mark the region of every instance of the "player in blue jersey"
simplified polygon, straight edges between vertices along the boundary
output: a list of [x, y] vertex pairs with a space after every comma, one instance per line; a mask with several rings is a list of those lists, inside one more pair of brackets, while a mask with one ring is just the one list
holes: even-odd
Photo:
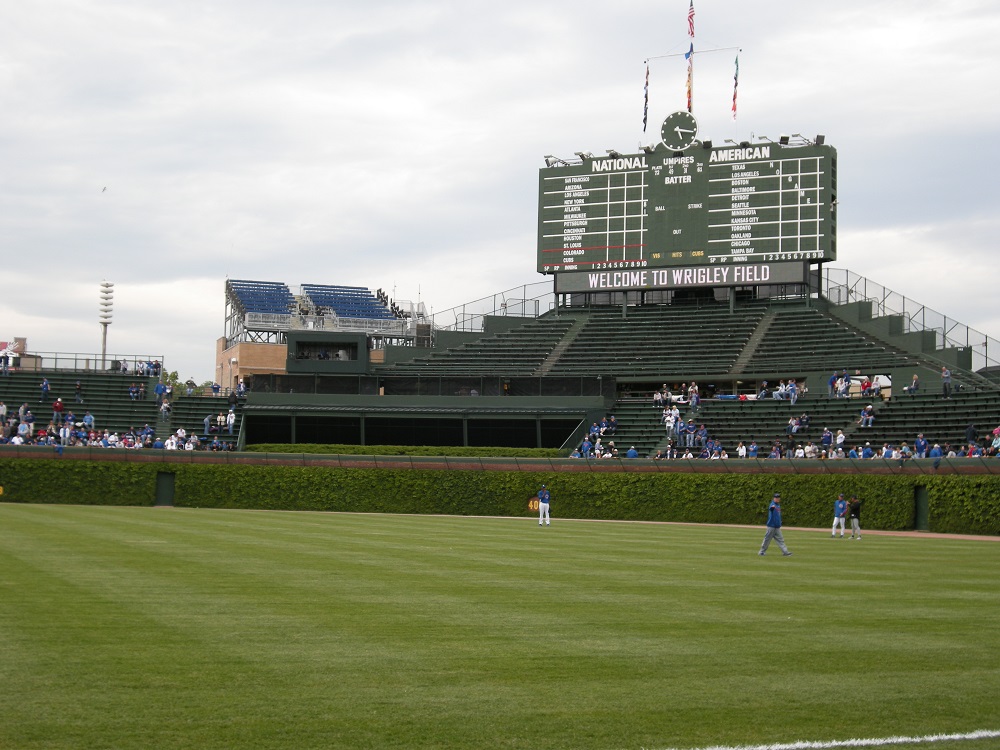
[[844, 539], [845, 533], [845, 520], [847, 513], [848, 505], [843, 493], [840, 493], [834, 505], [834, 519], [831, 537], [835, 537], [838, 523], [840, 527], [840, 537]]
[[539, 526], [546, 525], [550, 525], [550, 493], [544, 483], [538, 493], [539, 509]]
[[775, 492], [773, 496], [771, 503], [768, 509], [767, 529], [759, 553], [760, 556], [764, 556], [768, 547], [773, 539], [781, 550], [783, 556], [791, 556], [792, 554], [788, 549], [784, 542], [781, 530], [782, 523], [781, 512], [781, 498], [780, 493]]

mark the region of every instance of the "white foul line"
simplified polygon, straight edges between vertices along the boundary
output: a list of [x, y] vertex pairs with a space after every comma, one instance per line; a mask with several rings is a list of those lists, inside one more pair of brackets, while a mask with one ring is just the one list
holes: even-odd
[[[834, 750], [838, 748], [855, 748], [882, 747], [897, 745], [974, 740], [1000, 737], [1000, 730], [978, 730], [973, 732], [957, 734], [943, 734], [908, 737], [904, 736], [826, 741], [801, 741], [761, 745], [746, 745], [728, 746], [718, 745], [687, 750]], [[674, 748], [667, 750], [679, 750]]]

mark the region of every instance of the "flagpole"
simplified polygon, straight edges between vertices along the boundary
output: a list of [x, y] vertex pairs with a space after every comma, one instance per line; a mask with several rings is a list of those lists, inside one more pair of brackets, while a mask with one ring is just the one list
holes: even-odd
[[687, 107], [689, 113], [693, 113], [693, 78], [694, 56], [695, 22], [695, 12], [693, 0], [690, 0], [689, 9], [687, 17], [688, 25], [688, 35], [691, 41], [688, 65]]

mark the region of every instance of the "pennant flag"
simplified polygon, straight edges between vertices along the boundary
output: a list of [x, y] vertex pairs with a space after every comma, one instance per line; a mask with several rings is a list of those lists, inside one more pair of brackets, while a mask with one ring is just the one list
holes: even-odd
[[693, 53], [694, 55], [693, 43], [691, 43], [689, 51], [684, 56], [687, 61], [688, 59], [688, 66], [686, 87], [687, 107], [688, 112], [693, 112]]
[[738, 53], [735, 60], [734, 87], [732, 105], [732, 117], [735, 121], [737, 117], [737, 96], [739, 72], [739, 64]]
[[687, 15], [688, 25], [688, 33], [689, 37], [694, 38], [695, 34], [694, 24], [695, 12], [693, 5], [693, 0], [690, 0], [689, 10]]
[[643, 125], [643, 132], [646, 132], [648, 113], [648, 102], [649, 98], [648, 94], [649, 90], [649, 67], [647, 62], [646, 69], [644, 91], [644, 102]]

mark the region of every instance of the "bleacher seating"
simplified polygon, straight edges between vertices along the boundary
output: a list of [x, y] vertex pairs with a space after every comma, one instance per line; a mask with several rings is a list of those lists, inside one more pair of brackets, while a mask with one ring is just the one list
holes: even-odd
[[229, 435], [227, 430], [206, 433], [204, 421], [207, 416], [211, 417], [210, 426], [216, 427], [219, 413], [225, 415], [229, 409], [228, 397], [207, 395], [197, 393], [191, 396], [184, 394], [174, 399], [170, 422], [171, 432], [183, 427], [189, 435], [197, 434], [203, 441], [206, 437], [210, 440], [217, 437], [223, 442], [236, 442], [240, 431], [242, 418], [242, 403], [238, 403], [235, 410], [237, 417], [233, 435]]
[[[51, 370], [42, 372], [14, 372], [0, 379], [0, 400], [7, 404], [8, 414], [16, 412], [22, 403], [26, 403], [36, 418], [36, 427], [47, 425], [52, 416], [52, 401], [62, 397], [67, 415], [71, 411], [78, 423], [88, 410], [94, 416], [97, 429], [121, 434], [132, 428], [141, 429], [146, 423], [155, 429], [157, 436], [165, 437], [183, 426], [189, 434], [204, 435], [204, 419], [206, 415], [229, 411], [226, 396], [185, 395], [183, 386], [173, 391], [172, 408], [169, 420], [162, 420], [155, 399], [154, 389], [157, 378], [143, 378], [111, 372]], [[134, 402], [127, 391], [132, 382], [145, 384], [145, 398]], [[237, 423], [232, 437], [226, 431], [219, 436], [223, 441], [235, 442], [239, 432], [242, 407], [237, 405]], [[49, 399], [39, 404], [39, 384], [44, 377], [50, 382]], [[81, 381], [84, 402], [79, 405], [75, 399], [75, 383]]]
[[530, 319], [518, 328], [482, 338], [444, 351], [436, 351], [410, 361], [398, 363], [379, 369], [383, 374], [404, 375], [493, 375], [506, 376], [533, 375], [574, 323], [575, 318], [571, 316], [545, 316], [537, 319]]
[[709, 374], [723, 374], [729, 371], [763, 314], [761, 308], [734, 317], [726, 304], [696, 306], [648, 306], [631, 308], [624, 319], [620, 308], [597, 308], [590, 310], [588, 323], [561, 355], [549, 372], [554, 375], [577, 374], [660, 377], [664, 376], [689, 378]]
[[242, 307], [244, 312], [255, 313], [288, 315], [294, 307], [295, 298], [285, 283], [278, 282], [235, 280], [227, 280], [227, 288]]
[[[98, 429], [124, 433], [129, 427], [140, 428], [147, 423], [157, 429], [158, 434], [167, 434], [167, 423], [158, 420], [158, 412], [153, 391], [157, 378], [140, 378], [128, 373], [51, 370], [42, 372], [13, 372], [5, 377], [0, 377], [0, 400], [8, 406], [8, 414], [16, 412], [22, 403], [26, 403], [36, 418], [36, 425], [47, 425], [52, 416], [52, 401], [61, 397], [65, 406], [64, 415], [72, 410], [77, 421], [81, 421], [86, 411], [90, 410]], [[127, 389], [133, 383], [145, 383], [145, 399], [132, 401]], [[39, 404], [39, 383], [46, 377], [50, 384], [49, 399]], [[75, 383], [81, 381], [84, 403], [78, 404], [75, 400]]]
[[856, 330], [816, 309], [797, 307], [785, 309], [776, 308], [772, 322], [747, 363], [746, 370], [752, 372], [794, 373], [808, 371], [841, 369], [871, 371], [877, 372], [907, 366], [911, 360], [910, 356], [889, 346], [872, 341]]
[[966, 428], [971, 424], [978, 429], [980, 438], [992, 438], [991, 431], [1000, 424], [1000, 391], [954, 392], [951, 399], [944, 400], [939, 393], [926, 393], [912, 397], [901, 395], [878, 407], [872, 428], [858, 429], [857, 434], [863, 434], [873, 445], [887, 443], [897, 445], [905, 441], [911, 448], [919, 431], [932, 445], [950, 443], [953, 447], [965, 443]]
[[394, 320], [396, 316], [378, 300], [369, 289], [361, 287], [303, 284], [302, 290], [316, 306], [330, 308], [337, 316], [345, 318], [384, 320]]

